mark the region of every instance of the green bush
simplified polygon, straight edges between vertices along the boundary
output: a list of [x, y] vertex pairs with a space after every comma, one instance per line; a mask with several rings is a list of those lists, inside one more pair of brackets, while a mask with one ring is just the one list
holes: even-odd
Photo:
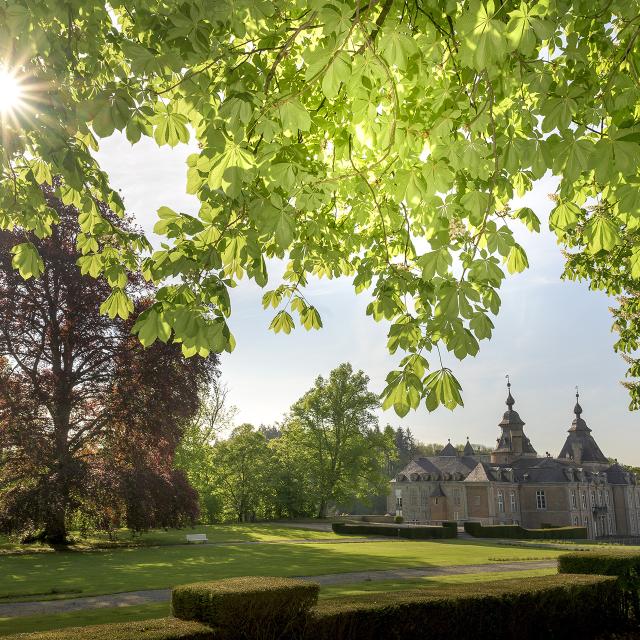
[[75, 627], [36, 633], [23, 633], [4, 637], [2, 640], [140, 640], [213, 640], [214, 635], [211, 629], [196, 622], [189, 622], [172, 618], [161, 618], [152, 620], [124, 623]]
[[524, 528], [519, 525], [485, 525], [475, 522], [464, 522], [464, 531], [475, 537], [486, 538], [501, 538], [531, 540], [544, 539], [586, 539], [588, 535], [586, 527], [556, 527], [548, 529], [528, 529]]
[[558, 559], [558, 572], [566, 574], [593, 574], [611, 576], [616, 576], [624, 598], [624, 603], [631, 617], [640, 620], [640, 554], [631, 552], [617, 551], [596, 551], [592, 552], [562, 554]]
[[600, 632], [617, 630], [625, 625], [624, 613], [620, 604], [620, 593], [614, 579], [601, 576], [577, 576], [556, 575], [537, 578], [447, 586], [437, 588], [324, 600], [313, 610], [303, 640], [364, 640], [422, 638], [430, 640], [477, 640], [482, 637], [497, 640], [545, 640], [590, 637]]
[[394, 521], [396, 524], [400, 524], [404, 522], [404, 520], [403, 516], [397, 515], [396, 515], [394, 519]]
[[409, 539], [440, 539], [453, 538], [457, 537], [457, 526], [453, 529], [449, 524], [440, 526], [422, 526], [400, 527], [392, 525], [371, 523], [365, 524], [339, 523], [333, 523], [332, 528], [335, 533], [346, 535], [367, 535], [397, 537]]
[[303, 622], [308, 611], [317, 601], [319, 589], [318, 584], [290, 578], [260, 577], [239, 577], [175, 587], [172, 592], [172, 615], [185, 620], [195, 620], [213, 627], [218, 633], [217, 638], [264, 640], [280, 638], [298, 628]]

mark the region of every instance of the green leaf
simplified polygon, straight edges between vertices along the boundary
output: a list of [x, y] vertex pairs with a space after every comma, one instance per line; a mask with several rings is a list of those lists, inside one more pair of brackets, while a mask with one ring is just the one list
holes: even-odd
[[99, 254], [94, 253], [82, 256], [78, 259], [76, 264], [81, 267], [81, 274], [84, 275], [88, 274], [92, 277], [97, 278], [102, 271], [103, 263], [102, 256]]
[[519, 273], [525, 270], [529, 266], [526, 254], [523, 248], [519, 245], [515, 244], [510, 251], [506, 261], [507, 267], [510, 274]]
[[187, 127], [187, 119], [184, 115], [167, 110], [162, 112], [155, 118], [156, 124], [154, 132], [154, 138], [159, 146], [166, 144], [173, 147], [180, 143], [188, 143], [190, 138], [189, 131]]
[[479, 340], [490, 338], [493, 330], [494, 326], [490, 318], [484, 312], [479, 312], [470, 320], [470, 327], [471, 329]]
[[280, 310], [273, 319], [269, 327], [272, 330], [276, 333], [283, 332], [288, 335], [295, 327], [293, 319], [289, 313], [284, 310]]
[[148, 347], [158, 339], [165, 343], [167, 342], [171, 334], [171, 328], [165, 317], [165, 315], [162, 311], [158, 312], [152, 307], [141, 314], [132, 329], [132, 332], [137, 334], [140, 341], [144, 347]]
[[133, 302], [122, 289], [114, 289], [107, 299], [100, 305], [100, 313], [107, 315], [113, 320], [117, 316], [125, 320], [126, 320], [133, 311], [134, 307]]
[[553, 210], [550, 216], [549, 221], [550, 228], [554, 230], [560, 230], [565, 231], [574, 227], [578, 220], [578, 216], [580, 213], [580, 208], [572, 202], [564, 201], [557, 205]]
[[430, 412], [436, 409], [440, 404], [452, 410], [457, 406], [463, 406], [463, 402], [460, 394], [461, 386], [449, 368], [444, 368], [430, 374], [425, 380], [423, 384], [427, 391], [426, 406]]
[[351, 58], [346, 52], [341, 51], [334, 59], [325, 72], [322, 78], [322, 89], [325, 96], [330, 99], [336, 97], [342, 84], [347, 82], [351, 74]]
[[426, 253], [419, 257], [416, 261], [418, 265], [422, 268], [422, 272], [421, 276], [423, 280], [428, 281], [432, 280], [436, 274], [443, 276], [447, 275], [449, 267], [452, 263], [452, 257], [447, 248], [443, 248], [438, 250]]
[[515, 212], [515, 216], [519, 219], [522, 220], [530, 231], [539, 232], [540, 230], [540, 220], [536, 215], [530, 207], [524, 207], [519, 209]]
[[391, 31], [385, 30], [384, 34], [380, 37], [379, 41], [381, 50], [383, 56], [390, 64], [395, 65], [402, 70], [406, 69], [410, 58], [418, 53], [418, 47], [415, 40], [407, 34], [397, 30]]
[[280, 105], [278, 109], [280, 118], [282, 123], [283, 132], [287, 135], [297, 135], [298, 130], [303, 131], [309, 131], [311, 124], [311, 119], [309, 114], [305, 108], [298, 99], [290, 99]]
[[307, 330], [314, 329], [321, 329], [323, 325], [320, 315], [314, 306], [309, 306], [304, 309], [300, 314], [300, 318], [303, 325]]
[[588, 251], [593, 254], [597, 253], [602, 250], [609, 251], [619, 244], [621, 240], [618, 227], [611, 219], [598, 215], [591, 218], [585, 228], [584, 234], [588, 244]]
[[14, 246], [11, 250], [13, 256], [12, 261], [13, 268], [17, 269], [24, 279], [28, 279], [32, 277], [37, 278], [44, 272], [44, 263], [38, 252], [36, 247], [30, 242], [26, 242]]

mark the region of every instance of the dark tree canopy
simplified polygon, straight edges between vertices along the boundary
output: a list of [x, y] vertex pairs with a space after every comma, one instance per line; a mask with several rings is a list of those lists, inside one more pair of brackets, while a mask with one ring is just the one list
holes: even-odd
[[[215, 375], [215, 357], [184, 360], [178, 345], [158, 343], [145, 350], [131, 332], [133, 318], [148, 306], [148, 297], [154, 293], [139, 275], [128, 275], [124, 268], [114, 268], [108, 278], [117, 279], [133, 301], [132, 319], [126, 321], [100, 313], [100, 306], [111, 289], [106, 281], [81, 274], [86, 269], [76, 245], [82, 242], [77, 209], [63, 204], [45, 188], [46, 201], [58, 220], [50, 236], [40, 240], [34, 232], [28, 238], [36, 247], [47, 269], [41, 278], [24, 280], [11, 265], [11, 249], [25, 238], [21, 232], [0, 231], [0, 415], [0, 530], [37, 535], [50, 542], [65, 542], [69, 520], [73, 515], [106, 530], [123, 524], [137, 530], [153, 526], [170, 526], [197, 517], [197, 498], [182, 472], [173, 469], [173, 457], [185, 425], [199, 410], [199, 392]], [[115, 216], [102, 204], [101, 215], [107, 224]], [[117, 221], [121, 227], [131, 228], [127, 219]]]

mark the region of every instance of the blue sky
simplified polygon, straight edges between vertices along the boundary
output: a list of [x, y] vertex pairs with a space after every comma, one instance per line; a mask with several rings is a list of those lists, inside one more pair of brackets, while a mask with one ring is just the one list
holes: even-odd
[[[429, 442], [463, 441], [468, 434], [472, 442], [495, 443], [506, 394], [505, 374], [510, 373], [517, 410], [526, 424], [525, 429], [538, 453], [559, 453], [573, 416], [575, 386], [579, 384], [584, 417], [605, 454], [631, 464], [640, 464], [640, 414], [628, 412], [627, 392], [619, 383], [625, 372], [625, 362], [611, 350], [615, 341], [608, 309], [613, 301], [581, 284], [561, 281], [563, 260], [553, 235], [546, 229], [546, 219], [553, 203], [546, 196], [555, 189], [553, 179], [543, 179], [522, 203], [531, 207], [543, 221], [543, 233], [534, 236], [522, 228], [513, 230], [529, 256], [530, 270], [508, 279], [501, 292], [503, 303], [492, 340], [482, 342], [479, 356], [460, 362], [448, 353], [445, 364], [453, 369], [463, 386], [465, 407], [451, 412], [443, 408], [429, 415], [424, 407], [400, 420], [392, 411], [381, 412], [381, 424], [409, 427], [419, 439]], [[345, 360], [369, 374], [372, 390], [381, 391], [386, 374], [398, 360], [386, 352], [386, 327], [364, 316], [368, 298], [364, 295], [356, 296], [348, 279], [313, 282], [307, 294], [322, 315], [324, 330], [309, 333], [301, 328], [288, 336], [267, 331], [272, 314], [261, 308], [262, 289], [244, 280], [232, 293], [233, 314], [229, 323], [238, 343], [234, 353], [222, 357], [222, 377], [230, 386], [232, 402], [239, 408], [238, 422], [269, 423], [279, 420], [293, 402], [309, 388], [318, 374], [325, 374]], [[198, 201], [185, 193], [185, 157], [193, 150], [185, 146], [159, 149], [149, 138], [132, 147], [122, 136], [116, 135], [101, 142], [100, 162], [122, 194], [127, 207], [150, 235], [159, 206], [195, 214]]]

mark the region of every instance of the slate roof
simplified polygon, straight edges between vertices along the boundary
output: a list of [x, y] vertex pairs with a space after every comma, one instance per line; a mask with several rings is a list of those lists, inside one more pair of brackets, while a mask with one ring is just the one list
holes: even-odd
[[470, 442], [468, 437], [467, 436], [467, 441], [463, 451], [463, 455], [466, 456], [474, 456], [475, 452]]
[[607, 479], [610, 484], [626, 485], [635, 484], [635, 479], [632, 474], [627, 471], [616, 462], [605, 471]]
[[478, 464], [478, 460], [468, 456], [446, 456], [422, 457], [412, 461], [397, 475], [409, 478], [415, 474], [421, 475], [425, 474], [429, 474], [436, 477], [433, 479], [443, 479], [446, 473], [453, 479], [456, 474], [461, 474], [463, 478]]
[[577, 449], [580, 456], [580, 463], [590, 462], [599, 463], [608, 463], [608, 460], [599, 447], [591, 434], [591, 430], [581, 416], [582, 412], [582, 408], [578, 401], [578, 394], [576, 393], [577, 400], [574, 409], [575, 416], [569, 429], [567, 438], [558, 457], [561, 459], [573, 459]]
[[442, 449], [439, 455], [440, 456], [458, 456], [458, 453], [454, 446], [451, 444], [450, 440], [449, 440], [447, 445]]

